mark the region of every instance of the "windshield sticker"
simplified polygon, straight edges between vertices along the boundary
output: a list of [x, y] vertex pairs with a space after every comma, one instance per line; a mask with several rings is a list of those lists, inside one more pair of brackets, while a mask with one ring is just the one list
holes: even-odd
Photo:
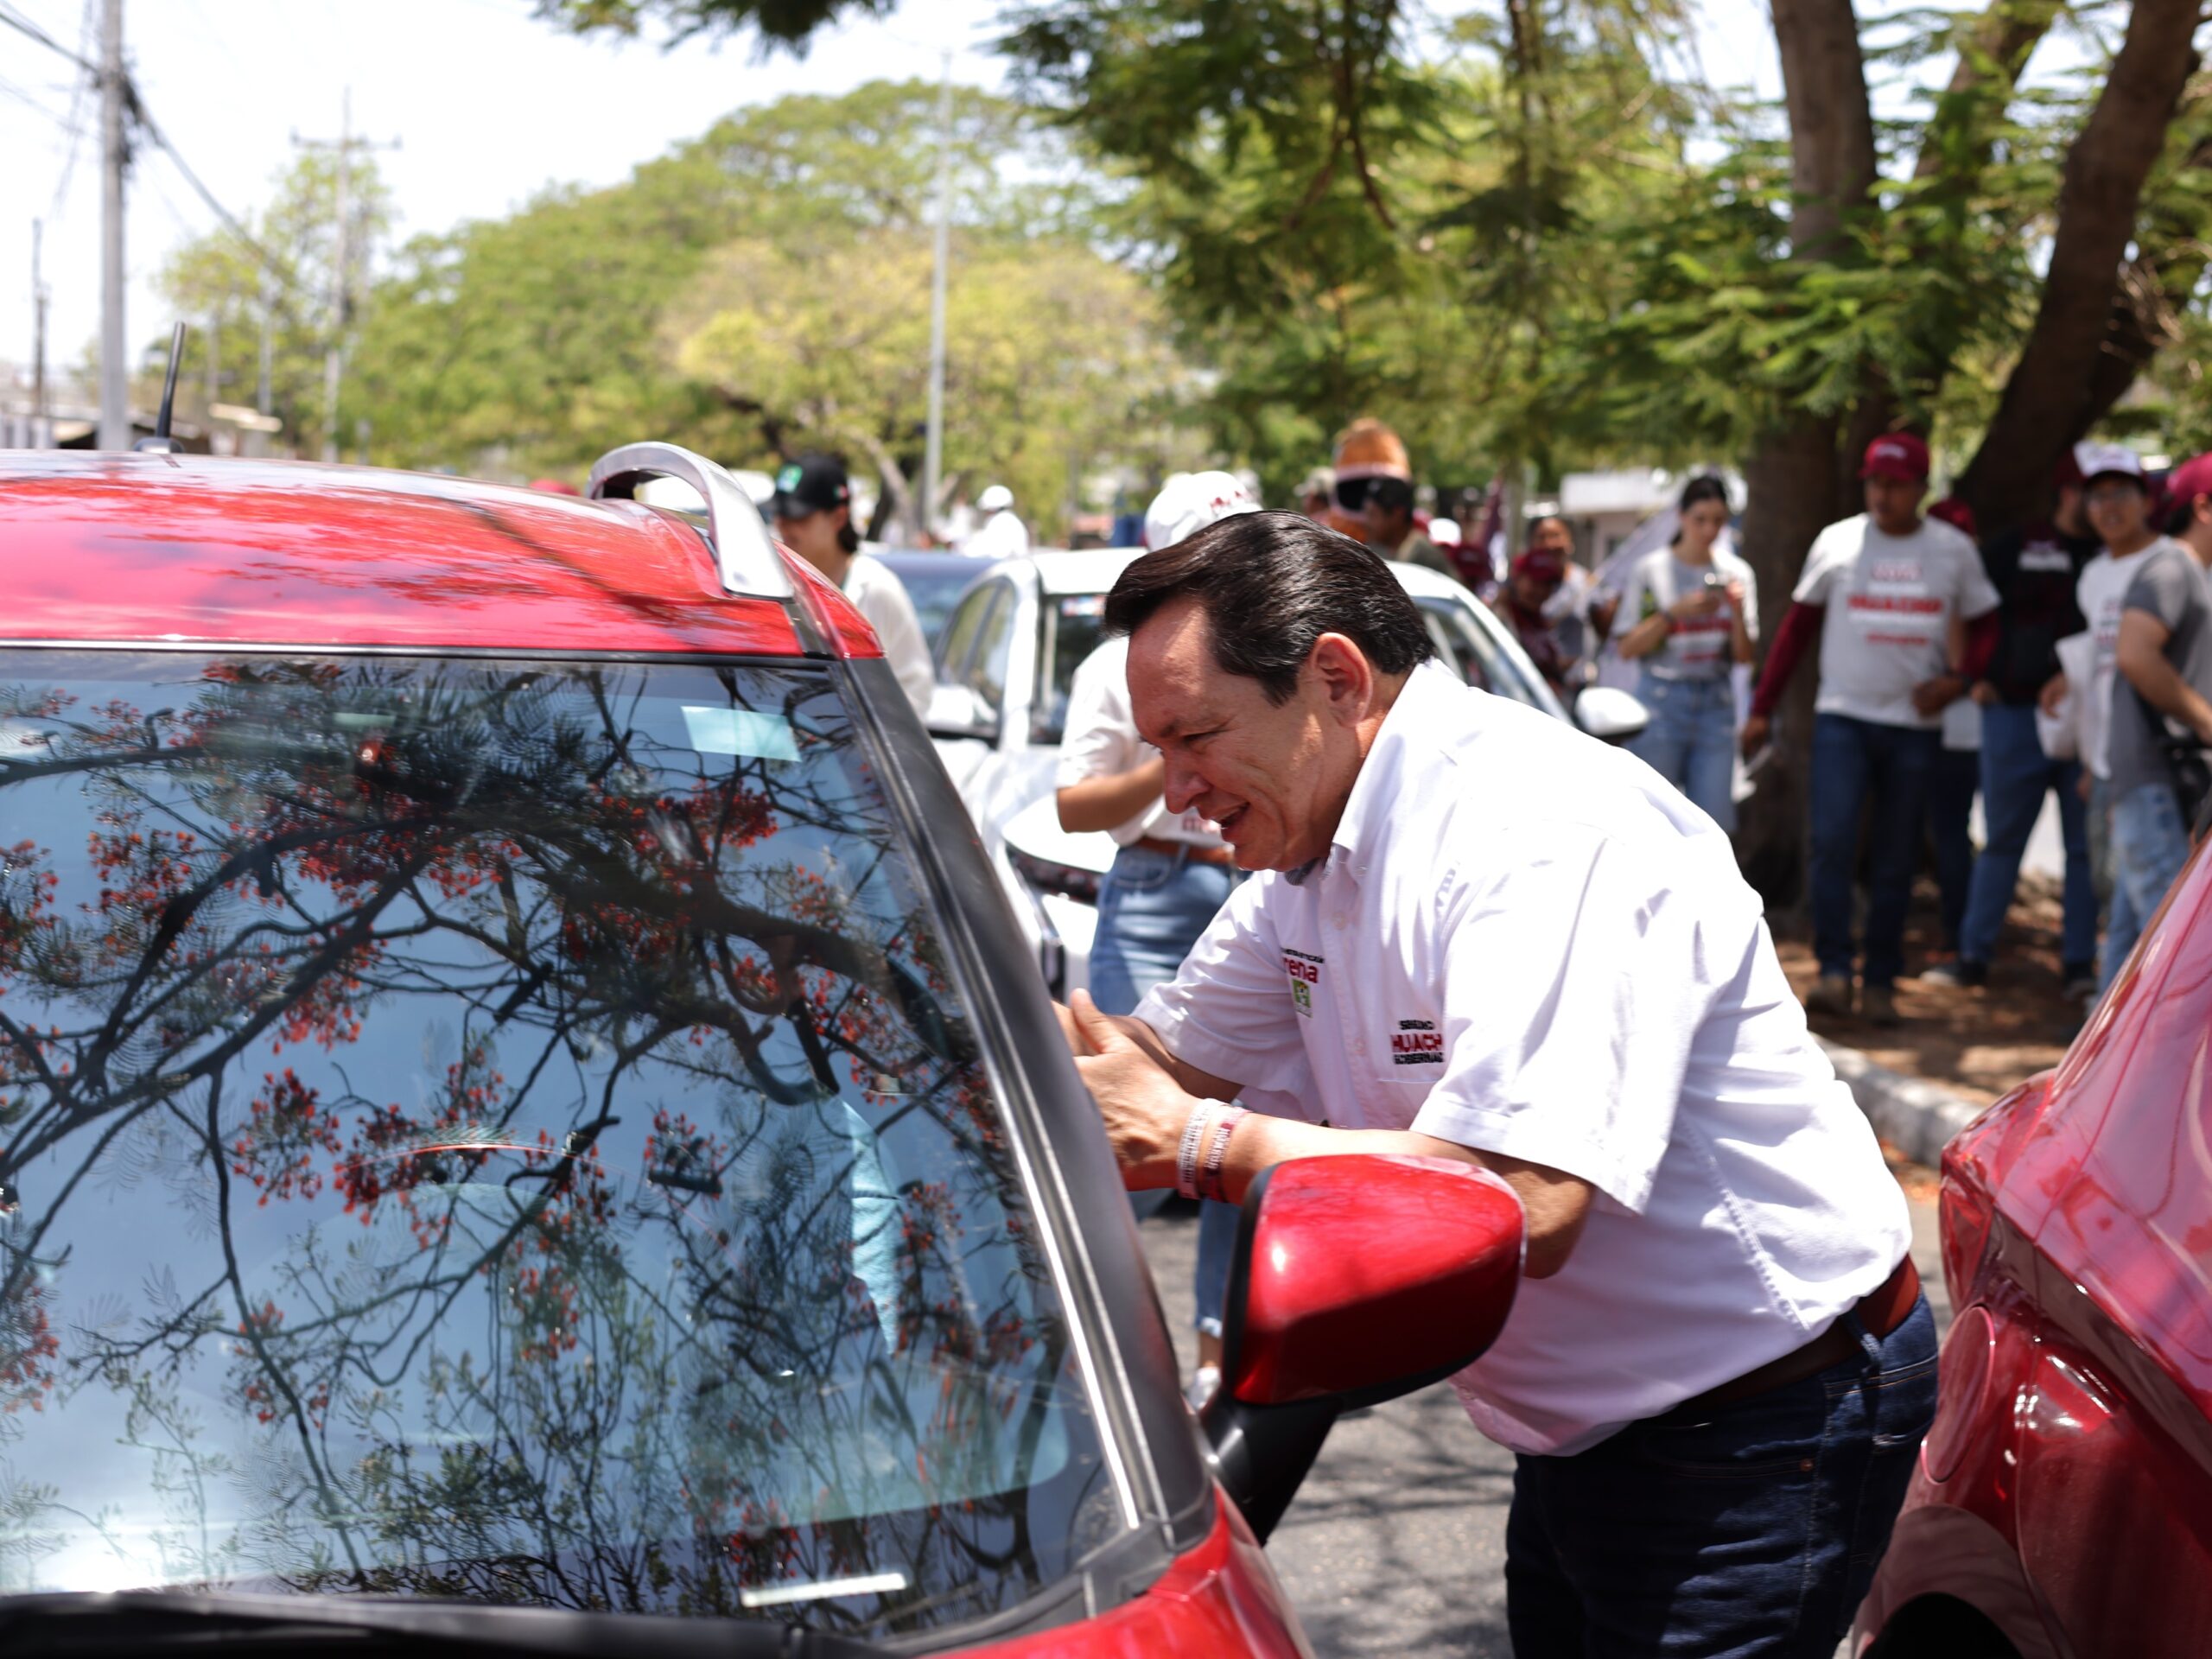
[[761, 758], [775, 761], [797, 762], [798, 755], [791, 722], [783, 716], [750, 710], [682, 705], [692, 749], [702, 753]]

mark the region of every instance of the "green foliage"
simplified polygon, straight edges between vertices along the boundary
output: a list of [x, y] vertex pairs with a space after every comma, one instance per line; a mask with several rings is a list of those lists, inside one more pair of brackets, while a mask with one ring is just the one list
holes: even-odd
[[755, 31], [763, 48], [780, 48], [802, 55], [817, 29], [844, 18], [883, 16], [893, 10], [898, 0], [537, 0], [537, 16], [577, 34], [610, 33], [635, 36], [652, 20], [666, 29], [671, 45], [702, 34], [710, 37], [745, 31]]

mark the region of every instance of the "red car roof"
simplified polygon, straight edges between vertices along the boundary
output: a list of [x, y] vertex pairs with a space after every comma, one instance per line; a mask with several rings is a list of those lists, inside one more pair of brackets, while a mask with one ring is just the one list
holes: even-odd
[[[12, 452], [0, 456], [0, 641], [156, 642], [798, 656], [802, 649], [791, 614], [779, 601], [726, 594], [705, 541], [683, 518], [627, 501], [589, 501], [449, 477], [302, 463], [178, 456]], [[845, 655], [877, 654], [868, 627], [827, 582], [809, 582], [794, 580]]]

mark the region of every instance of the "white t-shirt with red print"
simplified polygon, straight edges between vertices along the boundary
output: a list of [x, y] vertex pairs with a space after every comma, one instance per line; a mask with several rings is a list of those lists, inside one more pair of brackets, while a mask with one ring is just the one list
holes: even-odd
[[1829, 525], [1815, 541], [1792, 598], [1798, 603], [1825, 607], [1816, 709], [1884, 725], [1932, 730], [1941, 728], [1941, 715], [1923, 715], [1912, 702], [1913, 688], [1948, 671], [1949, 626], [1955, 617], [1971, 621], [1998, 608], [1999, 599], [1969, 537], [1946, 523], [1927, 518], [1909, 536], [1884, 533], [1866, 514]]
[[[1660, 548], [1641, 556], [1628, 571], [1611, 636], [1617, 639], [1653, 615], [1661, 613], [1700, 588], [1708, 570], [1726, 582], [1740, 582], [1745, 594], [1747, 630], [1757, 639], [1757, 582], [1749, 564], [1733, 553], [1716, 547], [1708, 567], [1679, 562], [1671, 548]], [[1725, 677], [1733, 662], [1731, 646], [1735, 612], [1725, 599], [1711, 613], [1676, 622], [1661, 646], [1641, 659], [1647, 670], [1664, 678], [1705, 679]]]

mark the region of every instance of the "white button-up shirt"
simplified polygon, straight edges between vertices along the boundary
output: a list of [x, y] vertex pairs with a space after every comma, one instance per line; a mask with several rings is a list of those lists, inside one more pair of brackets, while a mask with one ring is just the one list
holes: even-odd
[[1152, 992], [1135, 1010], [1179, 1058], [1249, 1090], [1286, 1093], [1338, 1128], [1405, 1128], [1564, 1171], [1597, 1189], [1583, 1236], [1561, 1272], [1520, 1285], [1515, 1310], [1493, 1349], [1454, 1382], [1484, 1432], [1520, 1452], [1568, 1453], [1802, 1346], [1888, 1277], [1909, 1246], [1908, 1211], [1867, 1123], [1814, 1042], [1725, 835], [1648, 766], [1535, 710], [1460, 685], [1433, 663], [1410, 676], [1363, 764], [1326, 858], [1294, 874], [1268, 873], [1240, 886], [1172, 982]]

